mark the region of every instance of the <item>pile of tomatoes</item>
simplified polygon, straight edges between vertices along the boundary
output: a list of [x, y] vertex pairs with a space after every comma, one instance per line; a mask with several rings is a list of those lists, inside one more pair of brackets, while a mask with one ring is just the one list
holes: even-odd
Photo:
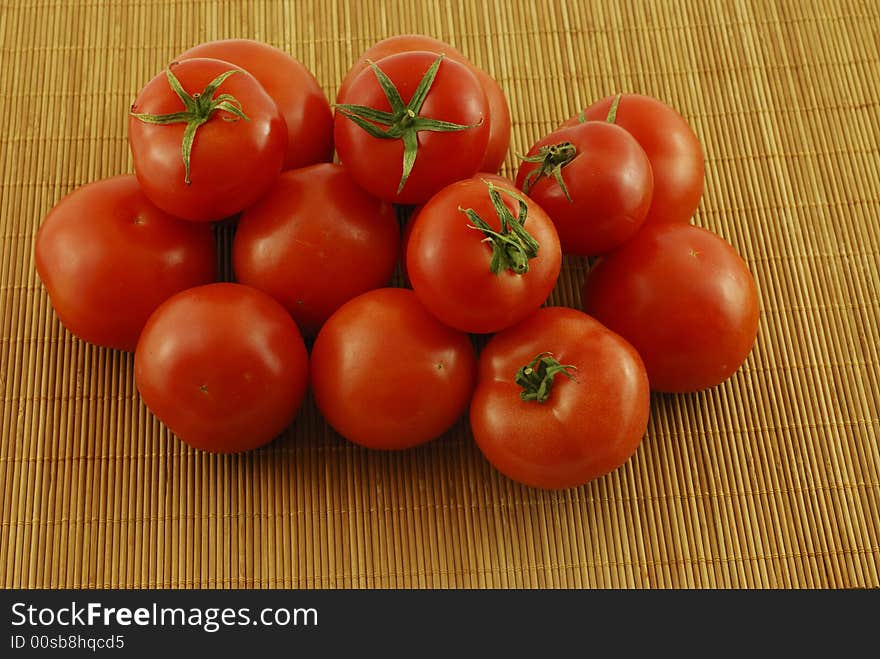
[[[503, 92], [495, 81], [448, 44], [418, 34], [388, 38], [369, 49], [350, 69], [331, 108], [313, 76], [297, 60], [269, 45], [244, 39], [205, 43], [184, 53], [143, 87], [129, 111], [129, 140], [135, 173], [87, 184], [58, 202], [37, 232], [36, 266], [59, 318], [78, 337], [98, 345], [134, 352], [136, 386], [147, 407], [186, 443], [211, 452], [239, 452], [267, 444], [295, 419], [309, 385], [321, 414], [342, 437], [370, 449], [406, 449], [436, 438], [468, 412], [473, 437], [489, 461], [505, 475], [529, 486], [555, 488], [578, 486], [623, 464], [637, 448], [647, 428], [651, 391], [692, 392], [718, 385], [742, 364], [757, 337], [758, 308], [754, 279], [730, 244], [689, 222], [703, 193], [703, 153], [695, 135], [675, 109], [647, 96], [625, 93], [600, 100], [539, 141], [523, 157], [515, 183], [495, 175], [510, 148], [510, 114]], [[583, 291], [583, 310], [545, 305], [558, 280], [564, 253], [592, 260]], [[218, 283], [213, 223], [232, 217], [237, 221], [231, 256], [236, 283]], [[402, 234], [394, 206], [414, 207]], [[408, 287], [389, 287], [399, 263]]]

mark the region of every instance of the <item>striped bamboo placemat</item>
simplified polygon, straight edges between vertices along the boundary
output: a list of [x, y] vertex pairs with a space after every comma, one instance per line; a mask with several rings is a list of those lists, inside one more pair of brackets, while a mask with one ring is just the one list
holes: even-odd
[[[138, 0], [0, 0], [0, 393], [0, 587], [880, 587], [880, 351], [880, 120], [880, 7], [875, 2], [742, 0], [697, 2], [505, 1], [478, 2]], [[310, 399], [291, 431], [263, 450], [236, 457], [209, 456], [188, 449], [154, 420], [136, 397], [131, 356], [88, 346], [63, 331], [36, 276], [32, 255], [35, 231], [50, 206], [79, 184], [132, 170], [126, 142], [126, 111], [141, 86], [177, 53], [203, 40], [238, 36], [260, 39], [292, 53], [312, 69], [331, 99], [349, 64], [373, 41], [400, 32], [423, 32], [451, 42], [497, 78], [508, 94], [513, 117], [513, 146], [503, 173], [513, 174], [516, 153], [591, 101], [616, 91], [637, 91], [664, 99], [686, 116], [706, 148], [706, 190], [694, 222], [720, 233], [744, 255], [759, 284], [762, 319], [756, 348], [734, 379], [696, 396], [654, 396], [649, 430], [640, 450], [623, 468], [582, 488], [559, 492], [530, 491], [502, 478], [480, 457], [464, 422], [430, 445], [404, 453], [371, 453], [346, 443], [325, 426]], [[551, 303], [578, 305], [584, 264], [569, 258]]]

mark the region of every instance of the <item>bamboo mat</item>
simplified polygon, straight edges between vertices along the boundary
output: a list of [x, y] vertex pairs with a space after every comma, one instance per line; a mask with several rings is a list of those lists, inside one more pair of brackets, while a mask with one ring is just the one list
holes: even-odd
[[[404, 587], [880, 587], [880, 351], [880, 120], [880, 5], [872, 1], [552, 2], [548, 0], [470, 2], [139, 0], [0, 0], [0, 259], [0, 587]], [[424, 32], [453, 43], [497, 78], [508, 93], [514, 122], [512, 152], [524, 152], [535, 139], [594, 100], [614, 91], [637, 91], [665, 99], [688, 119], [706, 149], [706, 188], [695, 222], [721, 234], [744, 255], [759, 285], [762, 318], [755, 350], [733, 380], [696, 396], [655, 396], [644, 445], [623, 468], [582, 488], [559, 492], [530, 491], [496, 475], [476, 450], [464, 421], [430, 445], [404, 453], [368, 452], [346, 443], [324, 425], [310, 399], [291, 431], [263, 450], [237, 457], [213, 457], [188, 449], [151, 417], [136, 395], [132, 356], [88, 346], [62, 330], [34, 271], [33, 240], [41, 219], [56, 201], [79, 184], [132, 170], [126, 140], [126, 112], [140, 87], [177, 53], [201, 41], [236, 36], [260, 39], [294, 54], [314, 72], [330, 98], [350, 63], [378, 38], [407, 31]], [[578, 305], [582, 262], [568, 259], [551, 303]], [[511, 175], [516, 162], [510, 154], [503, 173]]]

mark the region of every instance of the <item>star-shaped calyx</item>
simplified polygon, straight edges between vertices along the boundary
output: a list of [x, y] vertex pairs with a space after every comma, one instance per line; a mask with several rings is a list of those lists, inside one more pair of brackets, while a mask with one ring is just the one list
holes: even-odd
[[169, 67], [165, 72], [171, 88], [183, 103], [185, 110], [166, 114], [130, 113], [133, 117], [145, 123], [160, 125], [180, 123], [186, 124], [181, 145], [181, 153], [185, 168], [185, 181], [188, 186], [191, 182], [190, 175], [191, 152], [197, 131], [204, 124], [218, 111], [224, 111], [234, 116], [222, 118], [228, 121], [235, 121], [239, 119], [250, 121], [242, 109], [241, 103], [233, 95], [225, 93], [215, 97], [213, 96], [224, 81], [239, 70], [233, 69], [220, 74], [207, 85], [202, 92], [189, 95]]
[[[541, 163], [528, 174], [523, 183], [523, 191], [527, 194], [534, 185], [543, 178], [553, 177], [559, 186], [569, 203], [574, 203], [563, 178], [562, 171], [578, 154], [577, 147], [570, 142], [566, 141], [555, 144], [542, 146], [534, 156], [519, 156], [524, 162]], [[617, 111], [621, 96], [619, 93], [612, 103], [606, 118], [606, 122], [615, 124]], [[579, 114], [579, 124], [587, 121], [583, 111]]]
[[444, 56], [441, 53], [425, 73], [408, 103], [404, 103], [396, 86], [377, 64], [371, 61], [369, 63], [391, 107], [390, 113], [367, 106], [352, 104], [335, 104], [337, 110], [373, 137], [381, 139], [401, 139], [404, 146], [401, 177], [397, 191], [398, 195], [402, 191], [415, 163], [418, 152], [418, 132], [423, 131], [448, 132], [465, 130], [479, 126], [480, 124], [463, 125], [419, 115], [429, 93]]

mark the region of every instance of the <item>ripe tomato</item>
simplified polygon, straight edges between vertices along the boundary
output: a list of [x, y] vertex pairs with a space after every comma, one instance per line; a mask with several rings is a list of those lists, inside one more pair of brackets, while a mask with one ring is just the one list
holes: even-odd
[[37, 234], [35, 248], [36, 267], [58, 317], [72, 333], [91, 343], [121, 350], [133, 351], [141, 331], [151, 313], [168, 297], [187, 288], [212, 282], [216, 274], [216, 252], [211, 227], [182, 221], [155, 207], [142, 192], [134, 176], [124, 175], [87, 184], [71, 192], [50, 211]]
[[426, 311], [409, 289], [385, 288], [364, 293], [341, 306], [322, 327], [313, 346], [310, 367], [312, 387], [317, 406], [331, 426], [345, 438], [362, 446], [375, 449], [404, 449], [424, 443], [441, 435], [464, 413], [473, 388], [476, 369], [474, 350], [467, 336], [443, 325]]
[[[653, 198], [645, 224], [657, 222], [688, 223], [696, 210], [703, 192], [704, 174], [704, 158], [699, 140], [682, 116], [671, 107], [654, 98], [638, 94], [621, 94], [614, 122], [631, 133], [642, 147], [651, 163], [653, 174]], [[608, 96], [585, 109], [581, 114], [571, 118], [562, 126], [570, 126], [584, 121], [605, 120], [616, 96]]]
[[637, 449], [646, 431], [650, 402], [648, 380], [640, 357], [629, 343], [580, 311], [564, 307], [547, 307], [539, 310], [520, 323], [494, 336], [482, 351], [479, 362], [477, 384], [470, 407], [470, 421], [475, 441], [488, 460], [503, 474], [528, 486], [544, 488], [565, 488], [579, 486], [622, 465]]
[[233, 453], [262, 446], [282, 432], [295, 416], [304, 396], [307, 383], [308, 357], [302, 338], [294, 322], [283, 308], [266, 294], [239, 284], [219, 283], [185, 290], [163, 303], [150, 318], [139, 340], [135, 354], [135, 377], [138, 390], [147, 407], [173, 432], [193, 447], [212, 452]]
[[397, 262], [399, 243], [399, 226], [392, 206], [369, 195], [358, 186], [340, 165], [321, 164], [284, 173], [277, 184], [265, 197], [242, 213], [233, 242], [233, 265], [238, 281], [265, 291], [285, 306], [305, 334], [313, 335], [328, 317], [344, 302], [365, 291], [387, 285]]
[[476, 66], [459, 51], [447, 43], [428, 36], [416, 34], [403, 34], [389, 37], [375, 44], [362, 54], [348, 72], [337, 93], [337, 103], [341, 102], [352, 82], [358, 74], [369, 67], [369, 63], [397, 53], [412, 51], [425, 51], [441, 54], [468, 67], [478, 78], [486, 96], [489, 108], [490, 126], [488, 142], [479, 171], [497, 172], [506, 157], [510, 140], [510, 111], [504, 92], [496, 81], [483, 70]]
[[[197, 58], [173, 63], [143, 88], [133, 106], [129, 122], [129, 139], [136, 175], [147, 197], [163, 210], [181, 218], [196, 221], [214, 221], [236, 213], [259, 199], [277, 179], [284, 159], [287, 131], [276, 104], [252, 75], [221, 60]], [[176, 79], [183, 88], [176, 92], [172, 87]]]
[[339, 158], [359, 185], [380, 199], [401, 204], [421, 204], [447, 184], [470, 176], [478, 171], [487, 143], [489, 131], [489, 111], [485, 95], [476, 77], [462, 64], [432, 53], [418, 51], [401, 53], [384, 58], [357, 76], [336, 108], [334, 135]]
[[529, 151], [518, 170], [516, 184], [548, 213], [556, 226], [564, 253], [591, 257], [612, 250], [633, 236], [642, 225], [651, 203], [653, 180], [650, 162], [636, 140], [625, 129], [605, 121], [590, 121], [558, 129], [536, 143]]
[[473, 333], [496, 332], [521, 320], [542, 305], [555, 285], [561, 266], [561, 253], [558, 236], [551, 220], [537, 204], [498, 177], [477, 177], [451, 184], [433, 197], [412, 220], [406, 251], [406, 271], [415, 293], [428, 310], [450, 327]]
[[601, 260], [588, 275], [583, 292], [584, 310], [631, 342], [645, 362], [652, 390], [666, 392], [693, 392], [717, 385], [732, 375], [747, 357], [756, 338], [759, 314], [755, 282], [744, 261], [727, 242], [707, 230], [691, 225], [668, 224], [647, 227], [621, 248]]
[[324, 93], [312, 73], [300, 62], [286, 53], [265, 43], [248, 39], [227, 39], [200, 44], [176, 57], [177, 61], [194, 58], [212, 58], [226, 61], [251, 73], [275, 101], [287, 126], [287, 147], [283, 169], [293, 169], [331, 160], [333, 151], [332, 136], [333, 124], [332, 113]]

